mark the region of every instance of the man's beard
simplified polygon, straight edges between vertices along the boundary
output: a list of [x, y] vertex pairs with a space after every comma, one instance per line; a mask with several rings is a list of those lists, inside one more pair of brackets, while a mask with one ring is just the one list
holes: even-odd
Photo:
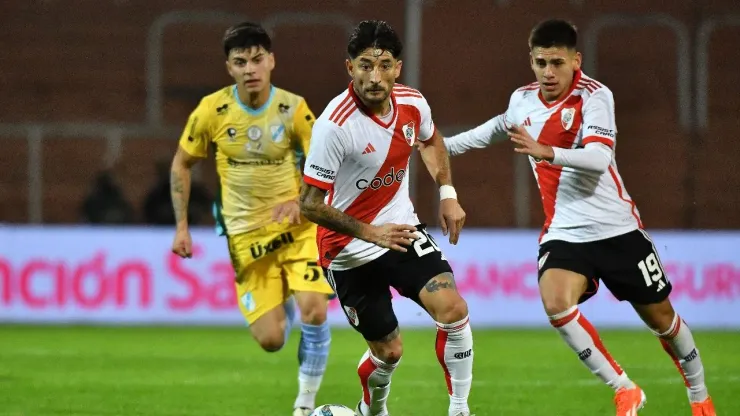
[[386, 100], [387, 99], [389, 95], [387, 91], [383, 90], [375, 90], [378, 92], [382, 93], [380, 96], [376, 95], [370, 95], [373, 91], [367, 90], [364, 95], [365, 100], [370, 103], [375, 104], [379, 104]]

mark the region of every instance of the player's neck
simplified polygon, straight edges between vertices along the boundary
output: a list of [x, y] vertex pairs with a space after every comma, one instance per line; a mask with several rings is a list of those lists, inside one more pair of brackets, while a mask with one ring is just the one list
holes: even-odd
[[382, 103], [373, 107], [366, 104], [366, 106], [372, 114], [378, 117], [385, 117], [390, 113], [392, 109], [391, 104], [391, 100], [387, 99]]
[[266, 104], [269, 99], [271, 91], [271, 86], [268, 87], [258, 92], [248, 92], [243, 88], [237, 88], [237, 92], [240, 100], [244, 105], [250, 108], [255, 110], [259, 109]]
[[382, 117], [386, 116], [391, 112], [392, 108], [392, 104], [390, 98], [386, 99], [383, 103], [377, 104], [369, 104], [360, 98], [364, 105], [370, 113], [378, 117]]

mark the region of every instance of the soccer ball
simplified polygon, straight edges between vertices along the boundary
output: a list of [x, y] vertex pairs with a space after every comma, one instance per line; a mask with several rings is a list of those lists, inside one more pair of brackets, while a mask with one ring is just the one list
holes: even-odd
[[355, 411], [343, 405], [331, 404], [326, 404], [320, 406], [313, 411], [310, 416], [356, 416]]

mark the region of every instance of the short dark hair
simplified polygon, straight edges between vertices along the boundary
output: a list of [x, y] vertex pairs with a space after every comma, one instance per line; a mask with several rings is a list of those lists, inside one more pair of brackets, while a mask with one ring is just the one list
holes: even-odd
[[531, 31], [528, 44], [531, 50], [536, 47], [548, 48], [553, 47], [564, 47], [570, 49], [576, 49], [578, 37], [577, 28], [571, 22], [561, 19], [551, 19], [539, 23]]
[[267, 52], [271, 52], [271, 39], [263, 27], [257, 23], [249, 22], [243, 22], [236, 25], [229, 27], [226, 31], [223, 38], [223, 46], [225, 55], [228, 57], [231, 50], [236, 49], [248, 49], [255, 46], [264, 48]]
[[385, 50], [391, 53], [394, 58], [398, 58], [401, 54], [403, 47], [401, 40], [393, 29], [387, 22], [378, 20], [366, 20], [359, 23], [355, 28], [349, 39], [347, 50], [350, 58], [354, 59], [363, 51], [368, 48], [377, 48]]

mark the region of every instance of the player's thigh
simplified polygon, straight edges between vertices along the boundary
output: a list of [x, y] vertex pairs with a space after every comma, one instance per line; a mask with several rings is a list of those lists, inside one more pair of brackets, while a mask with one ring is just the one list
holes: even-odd
[[617, 299], [639, 305], [659, 304], [666, 300], [671, 292], [672, 286], [666, 275], [655, 246], [647, 233], [643, 230], [637, 230], [602, 241], [593, 255], [602, 260], [599, 272], [602, 281]]
[[577, 304], [584, 302], [598, 291], [598, 281], [594, 265], [588, 255], [586, 243], [573, 243], [557, 240], [552, 240], [540, 245], [538, 260], [538, 283], [543, 304], [549, 315], [559, 313]]
[[392, 307], [390, 287], [382, 269], [377, 266], [377, 259], [358, 267], [343, 271], [325, 270], [327, 278], [336, 293], [344, 313], [351, 326], [370, 342], [380, 341], [392, 334], [398, 327], [398, 322]]
[[293, 227], [288, 231], [291, 242], [283, 247], [277, 254], [289, 288], [292, 292], [308, 292], [322, 294], [325, 301], [327, 295], [332, 295], [333, 291], [326, 279], [322, 269], [317, 262], [319, 254], [316, 242], [316, 224], [305, 222], [297, 226]]
[[456, 288], [452, 269], [433, 237], [428, 233], [423, 225], [418, 225], [416, 234], [418, 238], [408, 251], [404, 253], [396, 252], [389, 252], [388, 256], [395, 259], [386, 265], [391, 285], [403, 296], [412, 300], [428, 311], [435, 320], [446, 322], [458, 316], [461, 320], [467, 313], [467, 306]]
[[235, 287], [239, 308], [247, 323], [251, 326], [259, 319], [270, 311], [282, 305], [287, 295], [286, 288], [281, 268], [275, 256], [268, 255], [264, 256], [256, 256], [253, 251], [255, 244], [259, 244], [258, 239], [248, 233], [228, 237], [228, 247], [235, 273]]

